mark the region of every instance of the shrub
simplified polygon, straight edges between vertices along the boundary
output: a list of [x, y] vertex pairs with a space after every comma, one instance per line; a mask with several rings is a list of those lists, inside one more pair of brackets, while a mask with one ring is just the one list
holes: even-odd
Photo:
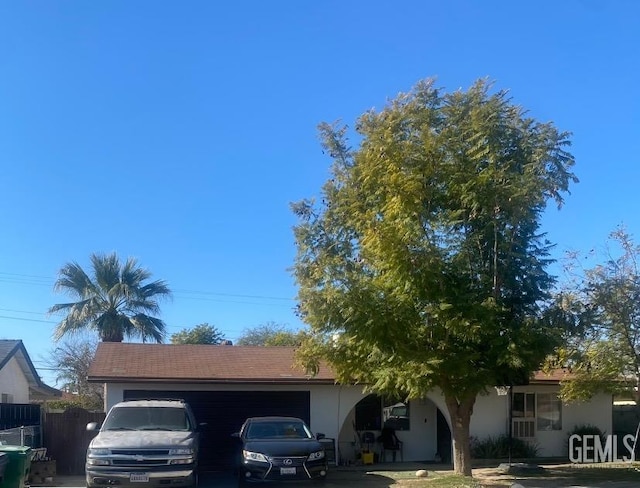
[[594, 425], [588, 424], [582, 424], [576, 425], [570, 432], [569, 430], [567, 440], [572, 435], [596, 435], [600, 436], [601, 440], [605, 440], [605, 433], [598, 427]]
[[97, 399], [80, 395], [76, 398], [70, 399], [48, 400], [46, 403], [46, 410], [65, 410], [75, 408], [80, 408], [88, 410], [93, 410], [102, 411], [103, 406]]
[[[505, 435], [500, 435], [494, 437], [490, 436], [481, 440], [473, 437], [470, 444], [472, 457], [476, 459], [505, 459], [509, 457], [509, 437]], [[538, 453], [539, 447], [517, 438], [511, 438], [511, 458], [525, 459], [537, 457]]]
[[[594, 425], [590, 424], [581, 424], [574, 426], [572, 430], [567, 433], [567, 437], [565, 441], [565, 449], [568, 454], [569, 450], [569, 440], [572, 435], [577, 435], [581, 436], [586, 435], [595, 435], [599, 436], [601, 441], [602, 445], [604, 445], [606, 439], [605, 434], [600, 428]], [[575, 439], [573, 442], [573, 446], [574, 450], [582, 448], [582, 439]]]

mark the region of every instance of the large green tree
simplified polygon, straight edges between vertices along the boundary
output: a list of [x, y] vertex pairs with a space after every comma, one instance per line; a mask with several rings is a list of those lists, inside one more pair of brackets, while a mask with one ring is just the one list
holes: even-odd
[[571, 182], [577, 180], [571, 170], [575, 160], [567, 150], [569, 134], [558, 131], [552, 123], [541, 123], [531, 118], [502, 91], [493, 92], [491, 84], [481, 79], [468, 89], [447, 93], [428, 79], [388, 103], [382, 110], [365, 112], [356, 123], [358, 147], [350, 148], [346, 127], [321, 123], [320, 132], [324, 150], [333, 160], [332, 175], [322, 188], [321, 201], [305, 200], [291, 205], [299, 220], [294, 230], [298, 251], [294, 267], [301, 317], [311, 328], [314, 338], [300, 350], [300, 361], [313, 368], [321, 356], [332, 364], [341, 382], [362, 382], [378, 393], [402, 393], [408, 398], [422, 398], [437, 388], [443, 393], [452, 423], [455, 472], [470, 475], [469, 424], [476, 398], [489, 387], [524, 382], [556, 345], [559, 336], [545, 316], [545, 306], [555, 279], [546, 272], [551, 245], [540, 231], [538, 222], [550, 199], [560, 206]]
[[222, 343], [225, 339], [223, 332], [222, 332], [214, 326], [210, 325], [207, 323], [202, 323], [190, 329], [184, 329], [179, 332], [172, 334], [171, 339], [171, 343], [176, 344], [208, 344], [217, 345]]
[[87, 274], [80, 265], [75, 262], [68, 263], [62, 267], [54, 286], [55, 291], [66, 293], [78, 301], [53, 305], [48, 312], [52, 314], [63, 313], [64, 317], [56, 327], [53, 339], [58, 340], [66, 335], [88, 330], [96, 331], [101, 341], [108, 342], [122, 342], [124, 338], [137, 338], [146, 341], [162, 342], [165, 336], [166, 325], [162, 320], [154, 316], [160, 312], [159, 300], [168, 298], [172, 295], [164, 280], [149, 281], [151, 273], [138, 265], [137, 260], [129, 258], [123, 264], [115, 253], [105, 255], [93, 253], [90, 257], [92, 274]]
[[[575, 401], [586, 400], [599, 391], [621, 394], [633, 392], [636, 402], [640, 407], [640, 246], [635, 243], [632, 236], [621, 226], [614, 230], [602, 252], [594, 251], [587, 256], [576, 252], [569, 253], [566, 264], [568, 279], [562, 295], [563, 311], [572, 325], [567, 341], [550, 362], [551, 367], [567, 367], [571, 373], [561, 386], [561, 395], [565, 401]], [[584, 262], [594, 263], [594, 259], [597, 263], [590, 267], [585, 267]]]

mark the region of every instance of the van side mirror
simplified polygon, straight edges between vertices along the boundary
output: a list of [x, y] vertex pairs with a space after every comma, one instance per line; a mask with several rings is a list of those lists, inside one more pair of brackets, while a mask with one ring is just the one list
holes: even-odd
[[91, 422], [86, 425], [86, 430], [89, 431], [93, 431], [98, 430], [99, 426], [97, 422]]

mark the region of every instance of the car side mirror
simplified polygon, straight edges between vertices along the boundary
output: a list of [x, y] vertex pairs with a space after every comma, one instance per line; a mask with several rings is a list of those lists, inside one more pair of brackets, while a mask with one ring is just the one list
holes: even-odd
[[93, 431], [98, 430], [99, 425], [98, 424], [97, 422], [91, 422], [86, 425], [86, 430], [89, 431]]
[[240, 434], [239, 432], [235, 432], [231, 434], [231, 437], [236, 438], [240, 438]]
[[208, 425], [208, 423], [204, 422], [200, 423], [198, 423], [196, 431], [201, 431], [205, 429]]
[[326, 437], [325, 434], [321, 433], [317, 433], [316, 435], [316, 439], [319, 440], [324, 439]]

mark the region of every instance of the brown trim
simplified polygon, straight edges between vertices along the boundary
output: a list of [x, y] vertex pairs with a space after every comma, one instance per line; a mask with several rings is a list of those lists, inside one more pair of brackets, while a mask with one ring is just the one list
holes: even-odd
[[328, 379], [306, 379], [300, 378], [288, 379], [214, 379], [192, 378], [147, 378], [139, 377], [135, 378], [127, 377], [89, 377], [88, 381], [94, 383], [120, 383], [124, 384], [139, 383], [153, 383], [200, 384], [302, 384], [335, 385], [335, 381]]

